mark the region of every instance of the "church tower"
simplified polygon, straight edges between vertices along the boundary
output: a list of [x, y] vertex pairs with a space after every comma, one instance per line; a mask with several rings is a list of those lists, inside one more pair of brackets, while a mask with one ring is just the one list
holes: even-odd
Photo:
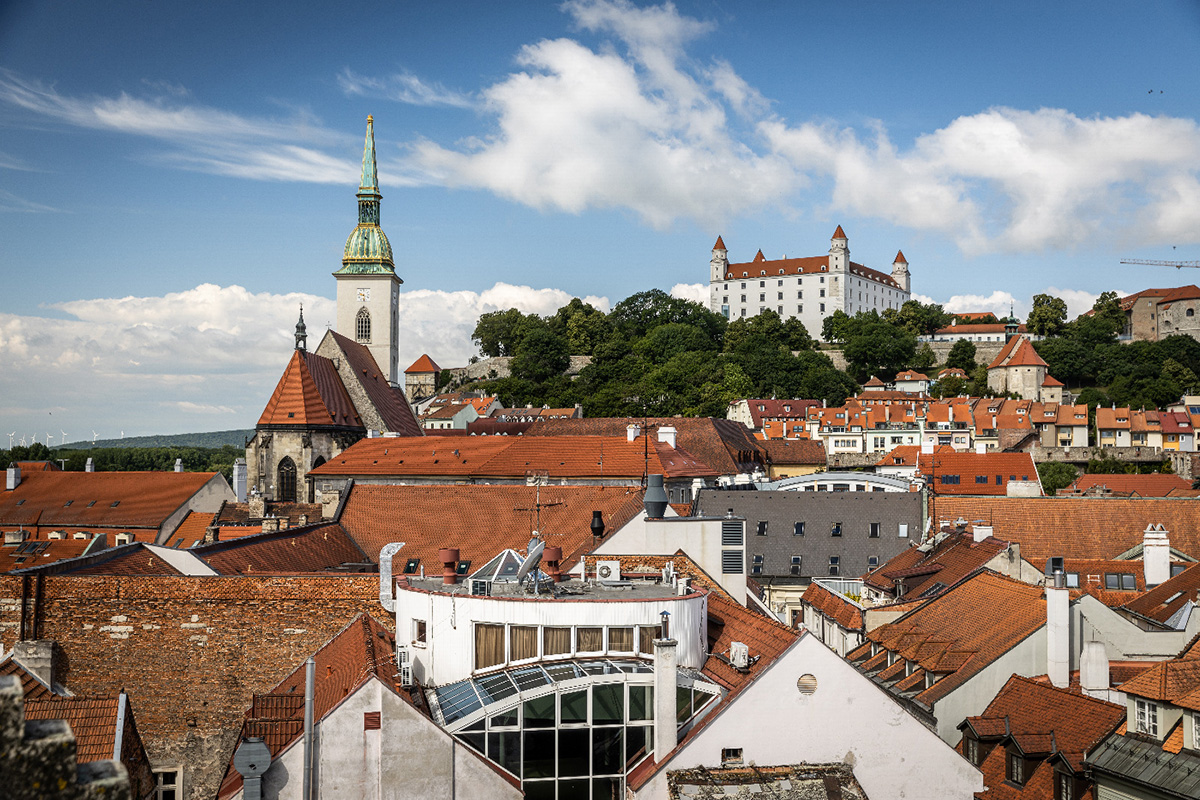
[[358, 224], [345, 243], [341, 269], [333, 274], [337, 281], [337, 315], [336, 330], [343, 335], [367, 347], [390, 383], [395, 385], [398, 378], [398, 313], [400, 278], [396, 275], [390, 243], [380, 227], [380, 206], [372, 116], [368, 116], [358, 200]]

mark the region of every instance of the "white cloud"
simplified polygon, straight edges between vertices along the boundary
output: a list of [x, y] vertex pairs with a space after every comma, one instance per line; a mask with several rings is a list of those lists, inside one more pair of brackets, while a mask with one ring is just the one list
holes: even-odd
[[[282, 373], [294, 345], [293, 334], [300, 303], [304, 308], [311, 350], [319, 344], [327, 322], [336, 319], [336, 305], [332, 299], [299, 293], [254, 293], [240, 286], [203, 285], [158, 297], [103, 298], [68, 302], [48, 307], [65, 315], [65, 319], [0, 313], [0, 397], [6, 398], [0, 413], [0, 426], [40, 431], [52, 415], [56, 425], [79, 430], [96, 428], [106, 438], [123, 428], [130, 435], [253, 426]], [[570, 292], [499, 283], [481, 292], [414, 291], [402, 294], [400, 357], [402, 368], [426, 352], [445, 367], [463, 365], [475, 353], [469, 338], [480, 314], [515, 307], [526, 313], [551, 314], [572, 299]], [[603, 311], [611, 307], [607, 297], [582, 298]]]
[[421, 106], [446, 106], [462, 108], [473, 108], [474, 100], [468, 95], [450, 90], [437, 83], [427, 83], [417, 76], [407, 71], [380, 78], [359, 75], [347, 68], [337, 76], [338, 82], [344, 92], [349, 95], [364, 95], [379, 96], [406, 104]]
[[674, 297], [699, 303], [707, 307], [710, 297], [710, 288], [708, 284], [695, 283], [691, 284], [677, 283], [670, 290], [669, 294]]
[[[996, 290], [988, 295], [969, 294], [953, 296], [943, 303], [944, 310], [951, 313], [984, 312], [990, 312], [1001, 318], [1007, 316], [1011, 305], [1016, 301], [1011, 293], [1001, 290]], [[1018, 314], [1027, 313], [1028, 304], [1026, 303], [1016, 308]]]

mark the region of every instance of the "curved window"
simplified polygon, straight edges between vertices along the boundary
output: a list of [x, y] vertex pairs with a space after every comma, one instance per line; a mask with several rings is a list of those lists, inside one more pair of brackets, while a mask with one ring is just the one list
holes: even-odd
[[278, 465], [278, 475], [276, 501], [296, 502], [297, 469], [294, 462], [290, 457], [285, 457]]
[[1193, 317], [1195, 314], [1195, 310], [1189, 307], [1186, 311], [1186, 316], [1189, 317]]
[[356, 341], [364, 343], [369, 343], [371, 339], [371, 320], [370, 315], [366, 308], [361, 308], [357, 314], [355, 327], [356, 333]]
[[315, 469], [327, 462], [324, 456], [318, 456], [313, 462], [312, 469]]

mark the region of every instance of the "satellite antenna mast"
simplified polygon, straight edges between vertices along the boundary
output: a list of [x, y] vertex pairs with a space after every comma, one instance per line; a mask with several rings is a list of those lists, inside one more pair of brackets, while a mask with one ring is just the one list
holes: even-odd
[[527, 577], [532, 575], [534, 594], [538, 594], [538, 567], [546, 544], [536, 535], [530, 539], [526, 556], [518, 570], [516, 577], [518, 585], [522, 585]]

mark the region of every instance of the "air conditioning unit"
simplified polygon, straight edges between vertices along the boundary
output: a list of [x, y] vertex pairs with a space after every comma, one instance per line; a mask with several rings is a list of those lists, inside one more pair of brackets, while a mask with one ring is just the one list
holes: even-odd
[[620, 562], [615, 560], [597, 561], [597, 579], [604, 581], [615, 581], [621, 579]]
[[413, 685], [411, 654], [407, 647], [398, 647], [396, 653], [396, 658], [399, 669], [399, 673], [400, 683], [403, 688], [411, 688]]
[[471, 579], [470, 584], [470, 592], [472, 595], [485, 596], [491, 596], [491, 582], [483, 579]]
[[740, 669], [747, 669], [749, 665], [749, 650], [747, 644], [740, 642], [732, 642], [730, 648], [730, 660], [734, 667]]

